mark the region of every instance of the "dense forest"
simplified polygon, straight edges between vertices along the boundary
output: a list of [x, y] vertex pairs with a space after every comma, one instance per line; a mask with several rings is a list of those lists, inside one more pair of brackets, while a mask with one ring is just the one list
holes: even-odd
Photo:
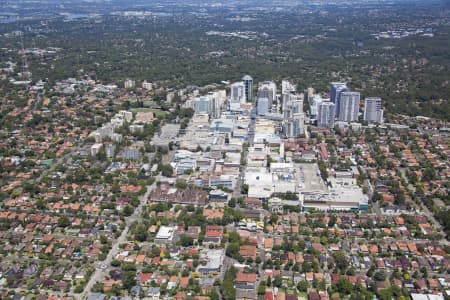
[[[183, 87], [189, 85], [201, 85], [240, 78], [244, 74], [250, 74], [257, 80], [289, 78], [297, 82], [302, 90], [310, 85], [325, 93], [331, 81], [342, 80], [347, 81], [352, 89], [361, 91], [363, 96], [381, 96], [388, 112], [430, 116], [450, 119], [450, 50], [450, 12], [448, 5], [443, 7], [397, 4], [399, 5], [372, 9], [331, 7], [307, 10], [297, 9], [278, 11], [263, 10], [242, 15], [226, 11], [208, 11], [202, 14], [194, 13], [174, 13], [165, 16], [153, 15], [128, 16], [106, 14], [88, 18], [72, 19], [57, 17], [42, 21], [23, 21], [0, 25], [0, 64], [9, 61], [22, 61], [18, 51], [22, 48], [21, 40], [25, 49], [41, 48], [52, 51], [37, 54], [27, 51], [27, 58], [34, 80], [46, 78], [50, 83], [89, 72], [94, 78], [106, 83], [114, 82], [120, 84], [126, 79], [158, 81], [169, 87]], [[398, 38], [379, 38], [376, 34], [392, 31], [407, 31], [412, 34]], [[22, 39], [9, 33], [18, 30], [25, 32]], [[430, 35], [415, 34], [421, 30], [426, 30]]]

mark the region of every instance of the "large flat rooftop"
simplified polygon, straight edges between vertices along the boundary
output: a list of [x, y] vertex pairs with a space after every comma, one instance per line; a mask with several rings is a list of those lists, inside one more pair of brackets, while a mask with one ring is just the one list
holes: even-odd
[[297, 163], [296, 166], [298, 174], [297, 173], [298, 183], [302, 186], [301, 191], [318, 191], [325, 192], [329, 190], [326, 185], [321, 178], [319, 169], [317, 163]]

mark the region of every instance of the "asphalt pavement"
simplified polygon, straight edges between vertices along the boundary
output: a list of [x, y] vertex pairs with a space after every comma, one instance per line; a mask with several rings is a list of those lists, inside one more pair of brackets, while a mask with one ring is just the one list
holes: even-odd
[[[116, 257], [119, 252], [119, 245], [126, 242], [126, 238], [131, 225], [139, 218], [142, 212], [142, 208], [146, 205], [147, 201], [149, 195], [156, 185], [156, 179], [152, 186], [147, 186], [147, 190], [145, 194], [140, 197], [140, 203], [131, 216], [125, 219], [126, 226], [117, 240], [115, 241], [106, 258], [101, 264], [109, 267], [112, 260]], [[76, 297], [76, 299], [85, 299], [90, 292], [95, 283], [101, 280], [107, 272], [107, 269], [99, 268], [97, 263], [95, 272], [92, 274], [90, 279], [86, 285], [83, 292], [80, 296]]]

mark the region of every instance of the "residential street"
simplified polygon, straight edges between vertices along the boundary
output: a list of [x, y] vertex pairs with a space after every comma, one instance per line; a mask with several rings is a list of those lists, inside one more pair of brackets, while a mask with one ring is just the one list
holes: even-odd
[[[119, 252], [119, 245], [125, 242], [130, 227], [140, 216], [142, 212], [143, 207], [146, 205], [148, 197], [156, 185], [156, 180], [151, 186], [147, 186], [147, 190], [145, 194], [140, 197], [140, 204], [135, 210], [133, 214], [125, 220], [126, 226], [117, 240], [113, 244], [111, 249], [108, 254], [106, 258], [101, 264], [109, 267], [112, 261], [116, 256]], [[95, 283], [101, 280], [104, 276], [107, 271], [102, 269], [97, 266], [95, 271], [86, 285], [84, 290], [82, 294], [76, 299], [85, 299]]]

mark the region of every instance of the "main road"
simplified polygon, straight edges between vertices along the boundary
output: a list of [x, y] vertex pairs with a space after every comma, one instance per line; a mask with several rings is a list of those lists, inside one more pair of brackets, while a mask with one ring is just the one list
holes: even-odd
[[[129, 231], [131, 225], [139, 218], [142, 213], [142, 208], [146, 205], [147, 201], [149, 195], [156, 185], [157, 180], [150, 186], [147, 186], [147, 192], [139, 198], [140, 202], [138, 207], [137, 207], [132, 215], [125, 219], [126, 226], [119, 237], [114, 243], [112, 247], [107, 255], [105, 260], [101, 264], [109, 267], [112, 260], [116, 257], [119, 252], [119, 245], [126, 242], [126, 238]], [[88, 294], [91, 290], [94, 284], [102, 279], [105, 274], [105, 270], [97, 266], [95, 271], [86, 285], [83, 292], [77, 299], [86, 299]]]

